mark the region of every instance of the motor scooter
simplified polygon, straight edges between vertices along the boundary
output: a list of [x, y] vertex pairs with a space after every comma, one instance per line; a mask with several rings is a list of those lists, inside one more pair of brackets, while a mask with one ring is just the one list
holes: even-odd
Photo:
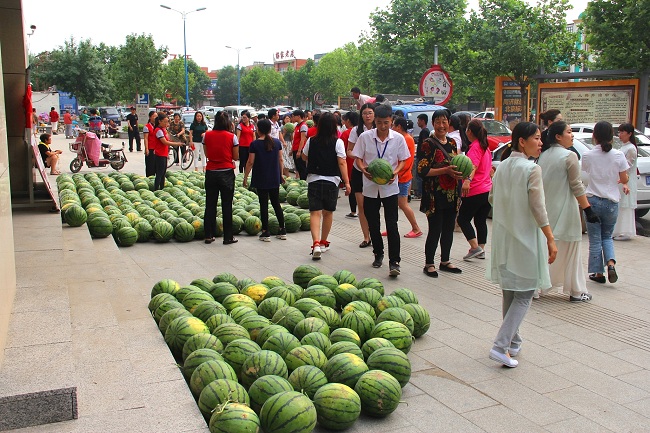
[[112, 168], [118, 171], [122, 169], [127, 161], [126, 155], [124, 151], [125, 145], [123, 141], [121, 148], [113, 148], [110, 144], [103, 143], [95, 133], [79, 129], [79, 134], [75, 142], [70, 143], [70, 151], [78, 155], [70, 162], [70, 170], [74, 173], [79, 172], [85, 162], [89, 168], [105, 167], [110, 164]]

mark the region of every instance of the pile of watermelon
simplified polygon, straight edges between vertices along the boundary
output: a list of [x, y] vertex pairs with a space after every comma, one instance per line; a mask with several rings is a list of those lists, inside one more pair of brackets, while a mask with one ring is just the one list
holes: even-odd
[[231, 273], [221, 273], [212, 278], [199, 278], [184, 286], [170, 279], [160, 281], [154, 285], [148, 307], [175, 358], [212, 432], [257, 432], [261, 427], [265, 433], [293, 432], [308, 433], [318, 424], [326, 429], [343, 430], [353, 425], [361, 413], [380, 418], [391, 414], [399, 405], [403, 388], [410, 379], [411, 365], [407, 356], [414, 339], [426, 333], [430, 325], [430, 317], [411, 290], [402, 287], [385, 296], [383, 284], [375, 278], [357, 279], [350, 271], [342, 270], [327, 276], [314, 265], [300, 265], [293, 271], [293, 284], [271, 275], [258, 282], [248, 278], [238, 279]]
[[[86, 224], [91, 236], [99, 238], [112, 235], [119, 246], [129, 246], [146, 241], [167, 242], [173, 239], [181, 243], [204, 238], [205, 180], [203, 172], [169, 171], [166, 177], [165, 188], [153, 192], [153, 178], [134, 174], [114, 172], [110, 173], [62, 174], [57, 179], [62, 218], [69, 226], [78, 227]], [[308, 205], [306, 181], [288, 179], [280, 190], [280, 199], [282, 203], [287, 233], [309, 230], [310, 219]], [[243, 174], [236, 176], [236, 189], [233, 202], [233, 225], [234, 235], [243, 231], [254, 236], [261, 231], [259, 200], [255, 192], [242, 186]], [[273, 236], [278, 234], [280, 227], [273, 208], [269, 206], [269, 230]], [[219, 201], [216, 220], [217, 236], [223, 236], [223, 224]]]

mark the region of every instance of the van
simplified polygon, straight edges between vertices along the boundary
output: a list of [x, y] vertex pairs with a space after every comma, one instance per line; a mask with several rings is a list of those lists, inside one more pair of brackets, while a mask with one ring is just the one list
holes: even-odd
[[232, 106], [227, 106], [223, 109], [230, 115], [230, 117], [234, 119], [238, 119], [241, 117], [241, 113], [246, 110], [252, 112], [252, 111], [256, 111], [254, 107], [241, 105], [234, 105]]
[[405, 118], [412, 121], [414, 125], [412, 135], [417, 138], [421, 129], [417, 124], [417, 116], [421, 114], [426, 114], [428, 117], [428, 121], [427, 126], [431, 132], [433, 131], [432, 118], [433, 113], [437, 110], [446, 108], [447, 107], [429, 103], [416, 103], [412, 104], [408, 104], [392, 105], [392, 110], [394, 114], [399, 109], [404, 113]]

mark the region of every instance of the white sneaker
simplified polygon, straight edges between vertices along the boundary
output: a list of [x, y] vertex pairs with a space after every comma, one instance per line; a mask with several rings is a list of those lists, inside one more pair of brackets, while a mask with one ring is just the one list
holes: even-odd
[[505, 366], [511, 368], [517, 367], [518, 361], [511, 358], [509, 354], [504, 354], [497, 351], [491, 348], [489, 355], [490, 359], [500, 363]]
[[323, 253], [329, 250], [330, 248], [330, 242], [322, 240], [320, 242], [320, 248]]
[[311, 256], [312, 254], [312, 260], [320, 260], [321, 258], [321, 252], [322, 254], [321, 248], [319, 244], [316, 244], [312, 246], [312, 251]]
[[474, 249], [470, 249], [467, 254], [463, 257], [463, 260], [468, 261], [473, 258], [475, 258], [484, 253], [484, 251], [480, 246]]
[[521, 349], [521, 347], [513, 348], [515, 347], [510, 347], [508, 350], [510, 357], [516, 357], [520, 351]]

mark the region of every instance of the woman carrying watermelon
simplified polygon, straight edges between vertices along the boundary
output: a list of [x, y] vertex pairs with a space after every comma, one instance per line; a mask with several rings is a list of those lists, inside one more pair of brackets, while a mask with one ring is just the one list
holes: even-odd
[[318, 130], [315, 136], [308, 139], [302, 150], [302, 159], [306, 161], [310, 218], [310, 228], [313, 242], [312, 247], [312, 260], [320, 260], [321, 253], [329, 249], [330, 243], [327, 239], [332, 225], [333, 213], [336, 209], [339, 185], [342, 179], [346, 189], [345, 195], [351, 194], [351, 187], [348, 178], [345, 147], [342, 140], [338, 138], [337, 123], [333, 114], [326, 112], [320, 117]]
[[286, 240], [286, 231], [284, 223], [284, 216], [279, 197], [279, 186], [286, 181], [282, 175], [283, 167], [282, 145], [280, 141], [271, 137], [271, 120], [263, 119], [256, 124], [261, 138], [252, 142], [249, 149], [249, 156], [246, 164], [243, 182], [243, 187], [248, 188], [248, 175], [253, 171], [251, 186], [256, 188], [260, 206], [260, 214], [262, 225], [262, 232], [259, 237], [260, 241], [270, 242], [271, 238], [269, 231], [268, 201], [270, 200], [279, 223], [279, 232], [276, 238]]
[[[462, 181], [462, 201], [459, 211], [457, 221], [470, 246], [468, 253], [462, 259], [468, 261], [474, 258], [485, 259], [484, 250], [488, 235], [487, 220], [491, 208], [488, 198], [492, 185], [491, 171], [492, 167], [492, 155], [488, 148], [487, 131], [480, 120], [474, 119], [468, 125], [466, 133], [470, 143], [467, 155], [472, 161], [473, 169], [469, 176]], [[476, 227], [476, 232], [471, 224], [472, 218]]]
[[213, 130], [205, 133], [203, 140], [204, 151], [207, 161], [205, 179], [206, 198], [204, 220], [205, 243], [209, 244], [215, 241], [216, 235], [216, 207], [220, 193], [221, 198], [223, 229], [223, 244], [226, 245], [238, 242], [233, 236], [232, 205], [234, 195], [235, 177], [234, 171], [235, 165], [234, 161], [239, 160], [238, 138], [230, 131], [231, 123], [229, 116], [225, 111], [221, 111], [216, 114]]
[[506, 158], [498, 168], [493, 179], [493, 187], [489, 194], [489, 200], [493, 207], [491, 248], [491, 262], [487, 269], [487, 278], [501, 287], [503, 299], [502, 306], [503, 321], [488, 357], [508, 367], [516, 367], [519, 362], [511, 358], [519, 353], [522, 341], [518, 331], [531, 303], [535, 290], [549, 288], [551, 284], [549, 276], [549, 265], [555, 261], [557, 249], [546, 210], [541, 167], [529, 158], [538, 158], [542, 147], [541, 134], [537, 125], [530, 122], [520, 122], [513, 128], [511, 146], [503, 153]]
[[432, 122], [434, 129], [433, 135], [421, 144], [418, 166], [418, 174], [423, 180], [420, 210], [426, 215], [429, 229], [425, 244], [425, 265], [422, 271], [429, 277], [438, 277], [434, 262], [437, 247], [440, 242], [441, 254], [440, 271], [460, 274], [462, 270], [450, 263], [450, 252], [453, 241], [453, 234], [458, 210], [460, 206], [460, 191], [459, 182], [463, 174], [455, 170], [456, 167], [450, 164], [450, 158], [458, 154], [458, 143], [447, 134], [451, 112], [446, 109], [438, 109], [432, 115]]

